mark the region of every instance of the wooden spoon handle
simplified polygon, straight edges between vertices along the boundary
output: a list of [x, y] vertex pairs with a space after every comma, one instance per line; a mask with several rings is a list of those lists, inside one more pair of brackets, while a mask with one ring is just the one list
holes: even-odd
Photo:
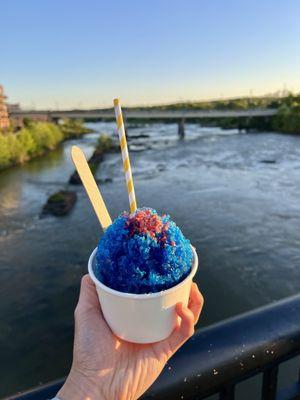
[[87, 161], [85, 156], [83, 152], [80, 148], [76, 146], [72, 146], [71, 153], [72, 159], [75, 166], [83, 184], [98, 219], [104, 231], [112, 223], [111, 219], [104, 202], [99, 189], [96, 183]]

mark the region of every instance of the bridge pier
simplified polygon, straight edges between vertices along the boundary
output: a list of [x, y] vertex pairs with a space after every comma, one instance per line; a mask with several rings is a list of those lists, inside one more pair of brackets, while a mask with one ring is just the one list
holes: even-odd
[[251, 120], [250, 122], [250, 117], [246, 117], [245, 120], [245, 126], [244, 128], [246, 133], [248, 133], [250, 129], [250, 124]]
[[243, 128], [242, 123], [242, 122], [241, 118], [238, 118], [238, 128], [239, 134], [241, 132]]
[[50, 116], [49, 118], [49, 122], [52, 122], [56, 124], [59, 124], [59, 121], [62, 119], [60, 118]]
[[185, 120], [183, 117], [180, 121], [179, 119], [178, 126], [178, 135], [180, 139], [184, 139], [185, 135], [185, 128], [184, 123], [185, 125]]
[[248, 117], [241, 117], [239, 118], [238, 119], [238, 131], [241, 132], [243, 131], [248, 132], [250, 128], [250, 118]]

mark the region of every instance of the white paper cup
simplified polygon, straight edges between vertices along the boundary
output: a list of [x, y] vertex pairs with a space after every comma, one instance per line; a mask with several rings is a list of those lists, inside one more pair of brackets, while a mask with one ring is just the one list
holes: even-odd
[[120, 292], [106, 286], [97, 279], [94, 273], [97, 247], [92, 253], [89, 259], [88, 266], [89, 275], [95, 284], [104, 317], [113, 332], [120, 338], [130, 342], [141, 343], [151, 343], [160, 341], [168, 337], [171, 333], [176, 325], [175, 305], [180, 301], [187, 307], [192, 280], [198, 268], [198, 258], [195, 250], [192, 246], [193, 254], [193, 264], [191, 272], [184, 280], [175, 286], [164, 291], [148, 294], [133, 294]]

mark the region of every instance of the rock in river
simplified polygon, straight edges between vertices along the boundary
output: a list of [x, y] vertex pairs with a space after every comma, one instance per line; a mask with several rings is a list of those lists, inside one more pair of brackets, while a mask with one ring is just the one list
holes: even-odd
[[57, 192], [50, 196], [48, 199], [47, 203], [44, 205], [42, 215], [46, 215], [50, 214], [56, 216], [63, 216], [68, 214], [72, 209], [75, 204], [77, 197], [76, 193], [72, 191], [62, 191], [64, 190]]
[[270, 164], [275, 164], [276, 162], [276, 160], [274, 159], [264, 159], [260, 160], [261, 163]]

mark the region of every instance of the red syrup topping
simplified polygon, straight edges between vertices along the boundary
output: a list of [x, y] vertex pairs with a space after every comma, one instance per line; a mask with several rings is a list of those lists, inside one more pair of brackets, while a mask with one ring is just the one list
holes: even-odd
[[[163, 245], [167, 242], [167, 231], [169, 227], [169, 222], [164, 225], [160, 217], [156, 214], [152, 214], [150, 210], [141, 210], [132, 216], [129, 216], [126, 224], [131, 236], [135, 235], [133, 234], [147, 235], [147, 234], [155, 240]], [[173, 246], [176, 244], [172, 241], [170, 244]]]

